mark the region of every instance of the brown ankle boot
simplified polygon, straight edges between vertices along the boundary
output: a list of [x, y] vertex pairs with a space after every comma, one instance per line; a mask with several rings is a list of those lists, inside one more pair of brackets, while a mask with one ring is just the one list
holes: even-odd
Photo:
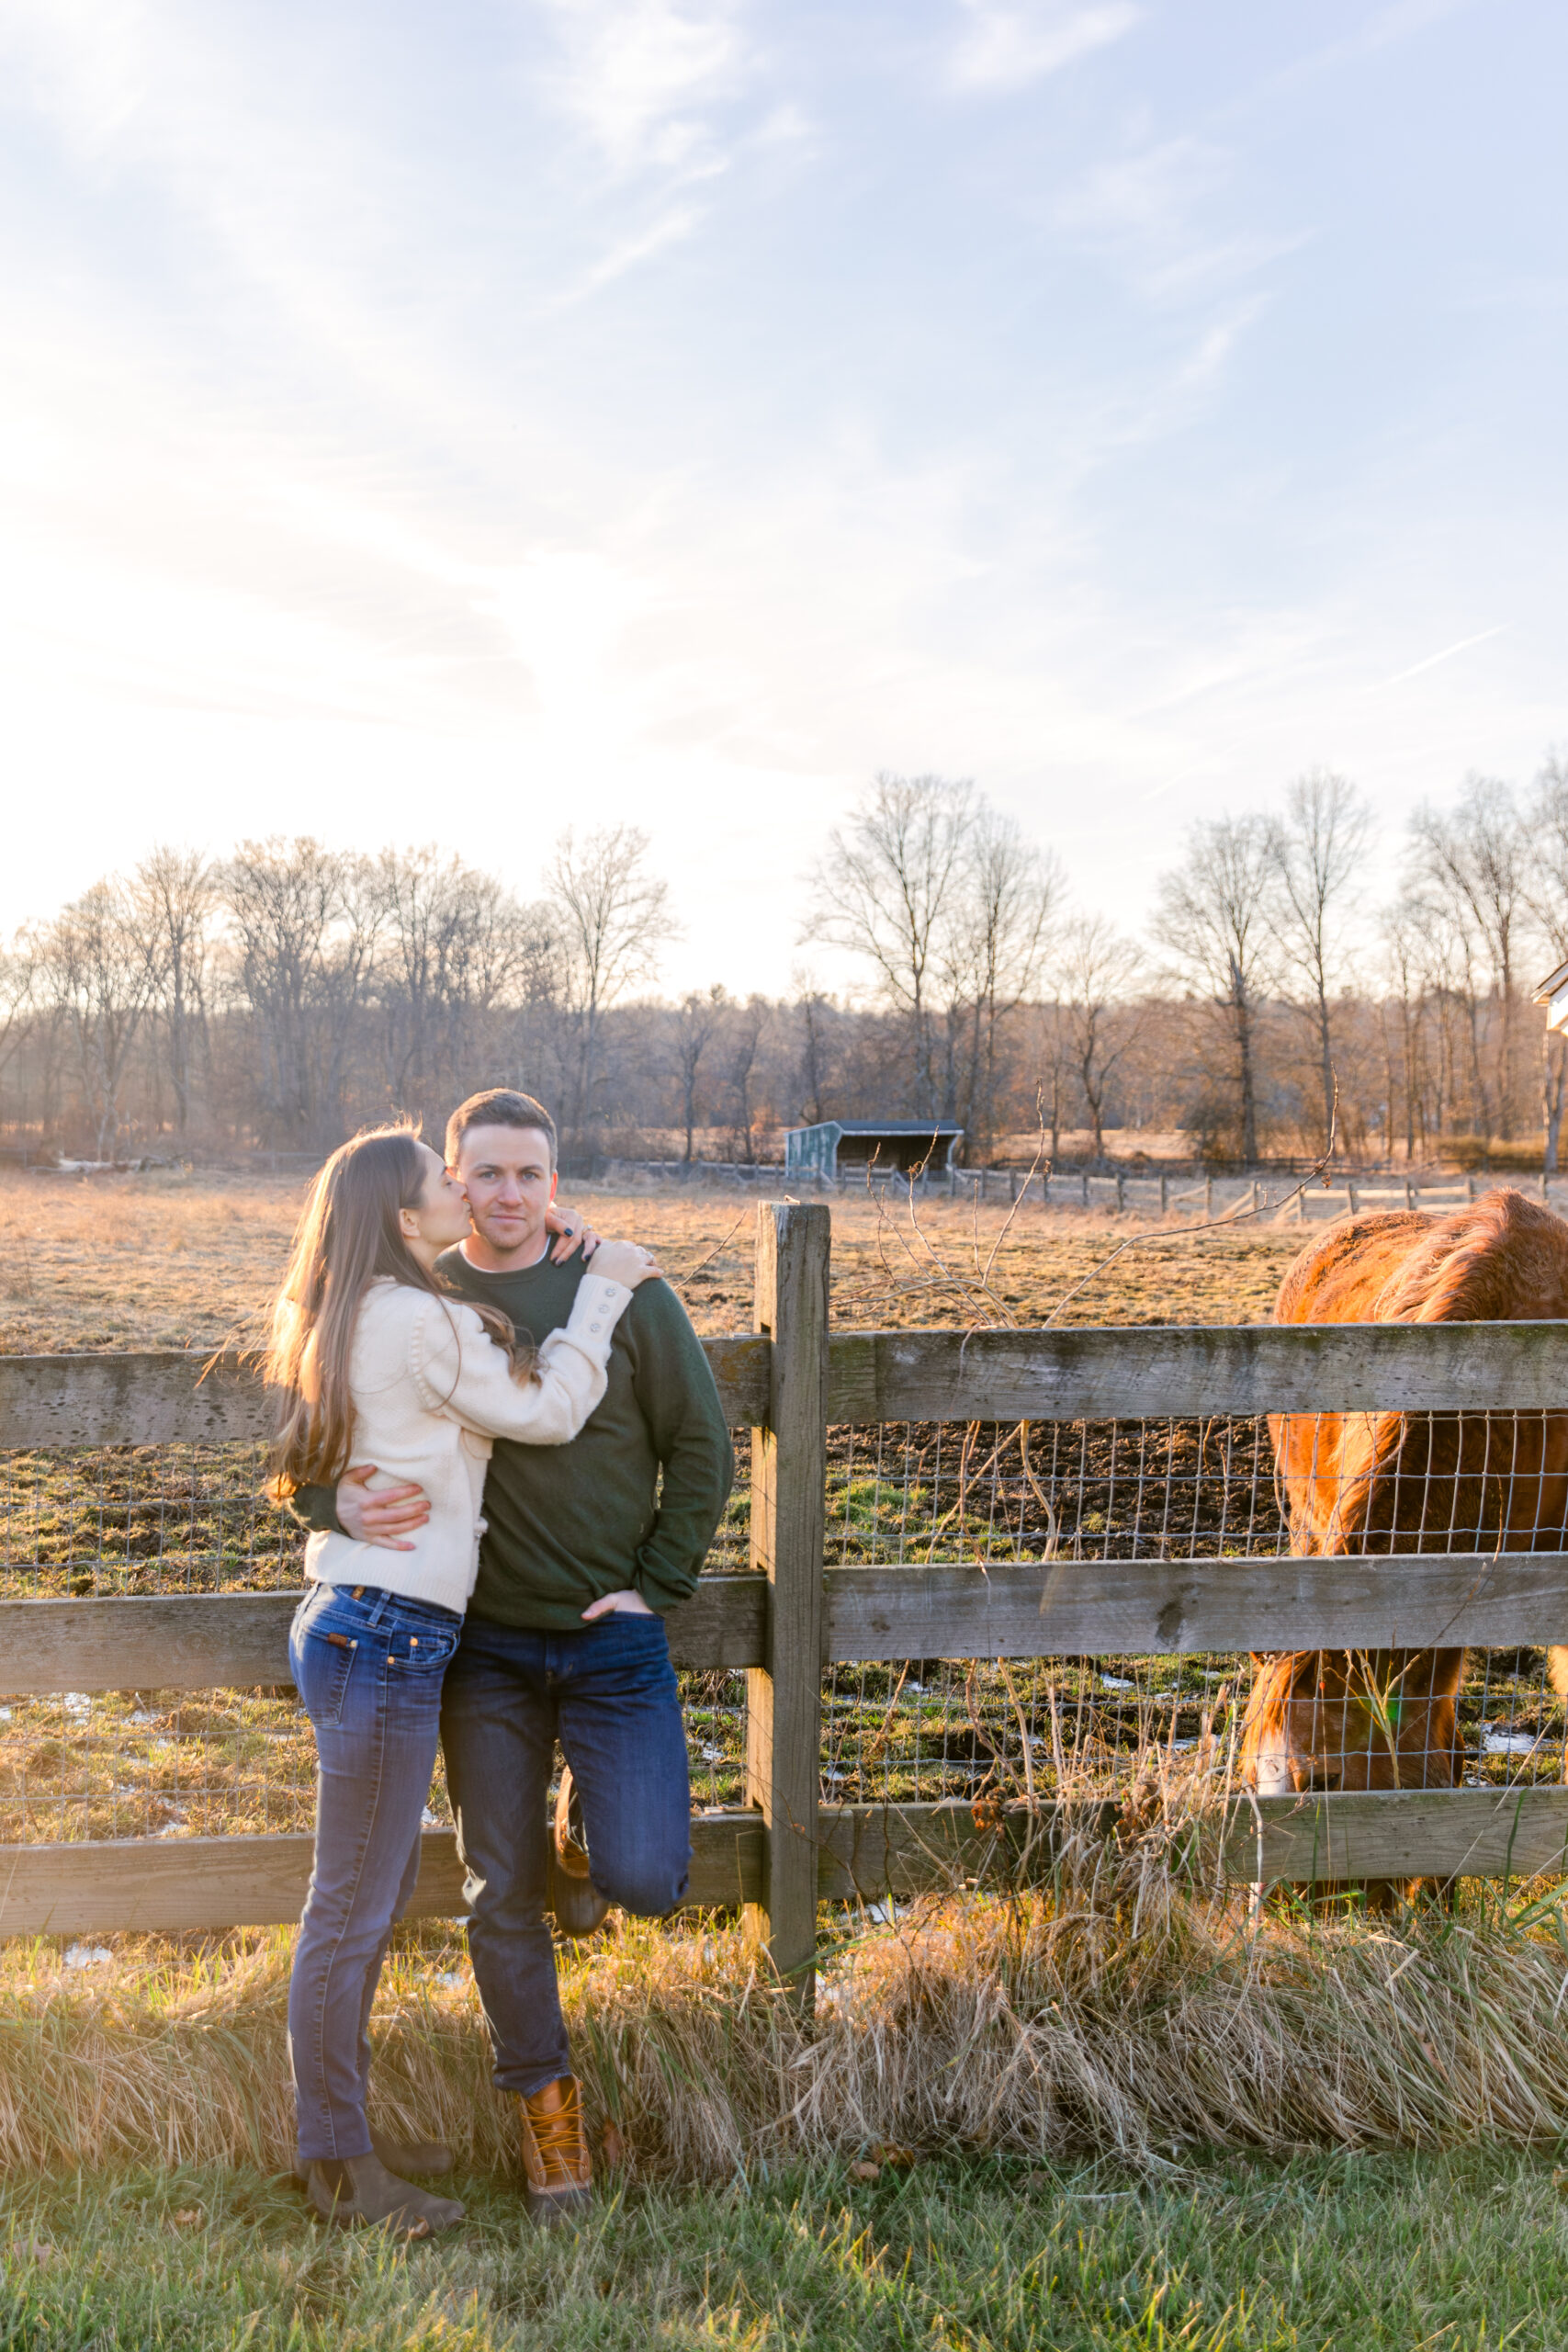
[[535, 2221], [547, 2225], [587, 2206], [590, 2201], [591, 2165], [582, 2120], [581, 2086], [569, 2075], [518, 2100], [520, 2132], [530, 2214]]

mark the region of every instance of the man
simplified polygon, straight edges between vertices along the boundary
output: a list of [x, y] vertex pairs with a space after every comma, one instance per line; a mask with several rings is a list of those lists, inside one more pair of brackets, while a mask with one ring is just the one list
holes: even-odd
[[[479, 1576], [443, 1698], [442, 1739], [471, 1915], [468, 1941], [501, 2089], [516, 2094], [530, 2211], [547, 2221], [587, 2201], [591, 2167], [557, 1984], [550, 1924], [546, 1799], [558, 1736], [582, 1810], [598, 1919], [612, 1902], [645, 1916], [663, 1916], [684, 1897], [690, 1857], [686, 1744], [662, 1614], [692, 1592], [730, 1488], [734, 1456], [707, 1359], [673, 1290], [653, 1281], [639, 1286], [617, 1327], [605, 1397], [574, 1442], [558, 1448], [497, 1442], [486, 1480]], [[546, 1219], [557, 1189], [555, 1128], [547, 1113], [529, 1095], [497, 1088], [468, 1098], [448, 1122], [445, 1159], [468, 1191], [472, 1234], [438, 1261], [437, 1274], [455, 1294], [501, 1309], [536, 1345], [567, 1319], [584, 1266], [581, 1254], [555, 1262]], [[335, 1489], [302, 1488], [296, 1504], [305, 1521], [393, 1549], [427, 1511], [419, 1487], [366, 1488], [375, 1464], [356, 1464]]]

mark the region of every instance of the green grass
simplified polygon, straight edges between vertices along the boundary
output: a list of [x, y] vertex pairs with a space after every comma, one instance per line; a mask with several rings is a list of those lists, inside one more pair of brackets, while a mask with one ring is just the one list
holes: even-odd
[[633, 2188], [602, 2203], [581, 2233], [535, 2233], [508, 2184], [461, 2181], [470, 2218], [454, 2237], [400, 2252], [368, 2235], [340, 2235], [310, 2222], [291, 2183], [216, 2167], [12, 2180], [0, 2196], [0, 2346], [33, 2352], [204, 2352], [219, 2346], [361, 2352], [502, 2352], [502, 2346], [600, 2352], [650, 2346], [832, 2352], [1071, 2352], [1114, 2346], [1178, 2352], [1325, 2352], [1329, 2346], [1475, 2351], [1568, 2343], [1568, 2212], [1553, 2187], [1550, 2158], [1342, 2156], [1175, 2172], [1162, 2181], [995, 2163], [933, 2163], [863, 2186], [836, 2166], [705, 2192]]

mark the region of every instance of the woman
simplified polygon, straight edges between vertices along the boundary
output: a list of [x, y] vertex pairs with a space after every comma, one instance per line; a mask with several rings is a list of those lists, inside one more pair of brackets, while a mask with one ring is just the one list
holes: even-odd
[[443, 2152], [378, 2144], [366, 2120], [369, 2009], [391, 1928], [412, 1894], [436, 1745], [441, 1687], [476, 1577], [484, 1476], [493, 1437], [555, 1445], [573, 1438], [604, 1396], [613, 1330], [635, 1287], [659, 1272], [648, 1254], [627, 1243], [599, 1243], [567, 1323], [536, 1352], [518, 1347], [505, 1317], [444, 1295], [433, 1274], [437, 1257], [469, 1229], [464, 1188], [412, 1132], [398, 1127], [361, 1135], [334, 1153], [313, 1185], [275, 1312], [267, 1374], [283, 1398], [270, 1492], [283, 1501], [302, 1483], [333, 1483], [355, 1456], [378, 1463], [377, 1481], [415, 1481], [430, 1498], [430, 1519], [397, 1554], [317, 1532], [306, 1547], [308, 1590], [290, 1628], [290, 1666], [316, 1733], [319, 1764], [314, 1865], [289, 1986], [289, 2050], [297, 2098], [299, 2158], [314, 2210], [337, 2222], [378, 2222], [419, 2237], [460, 2220], [461, 2205], [414, 2188], [385, 2161], [400, 2155], [412, 2169], [438, 2169]]

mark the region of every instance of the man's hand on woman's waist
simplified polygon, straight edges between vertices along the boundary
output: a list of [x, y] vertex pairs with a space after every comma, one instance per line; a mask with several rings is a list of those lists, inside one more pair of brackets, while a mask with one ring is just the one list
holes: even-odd
[[415, 1546], [400, 1538], [412, 1534], [428, 1522], [431, 1509], [428, 1496], [419, 1484], [404, 1483], [374, 1491], [366, 1484], [377, 1472], [377, 1464], [367, 1463], [345, 1472], [336, 1487], [334, 1505], [340, 1524], [352, 1540], [398, 1552], [411, 1552]]

